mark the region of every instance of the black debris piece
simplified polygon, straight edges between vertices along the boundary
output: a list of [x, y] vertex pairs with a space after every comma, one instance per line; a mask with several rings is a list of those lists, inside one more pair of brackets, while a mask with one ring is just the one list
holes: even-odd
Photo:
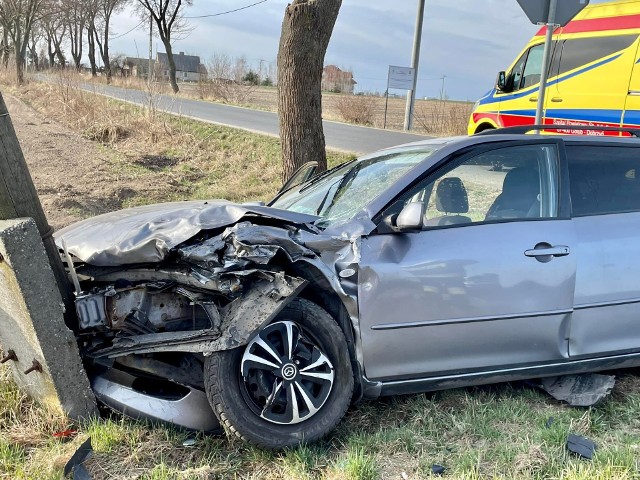
[[597, 447], [595, 443], [588, 439], [574, 434], [569, 434], [566, 445], [568, 450], [573, 453], [583, 458], [591, 460]]
[[83, 463], [90, 458], [93, 452], [90, 436], [76, 451], [64, 467], [64, 477], [67, 478], [73, 473], [73, 480], [86, 480], [91, 478]]
[[443, 466], [437, 464], [433, 464], [431, 468], [431, 470], [432, 474], [439, 475], [443, 475], [445, 472], [446, 468]]
[[549, 417], [545, 424], [545, 428], [549, 429], [552, 425], [554, 421], [554, 417], [552, 416], [550, 417]]
[[88, 471], [84, 465], [85, 464], [81, 464], [76, 466], [73, 470], [73, 480], [91, 480], [91, 477]]

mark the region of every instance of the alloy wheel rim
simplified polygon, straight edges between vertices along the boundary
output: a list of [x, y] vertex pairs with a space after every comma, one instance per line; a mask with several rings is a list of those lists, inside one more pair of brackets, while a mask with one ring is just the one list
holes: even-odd
[[242, 356], [241, 367], [243, 394], [251, 409], [263, 419], [276, 424], [296, 424], [307, 420], [315, 415], [322, 407], [328, 398], [334, 383], [334, 369], [329, 359], [312, 340], [305, 335], [297, 324], [291, 321], [280, 321], [269, 325], [248, 343]]

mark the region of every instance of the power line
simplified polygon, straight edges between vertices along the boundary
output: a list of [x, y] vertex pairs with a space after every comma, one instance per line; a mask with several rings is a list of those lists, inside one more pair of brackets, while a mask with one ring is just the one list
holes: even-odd
[[144, 23], [146, 22], [146, 18], [145, 20], [143, 20], [138, 24], [134, 27], [128, 31], [120, 35], [114, 37], [110, 37], [110, 40], [117, 39], [122, 37], [130, 33], [138, 28]]
[[219, 16], [244, 10], [252, 7], [266, 2], [268, 0], [260, 0], [258, 2], [238, 8], [231, 10], [223, 12], [213, 14], [196, 16], [186, 16], [182, 18], [191, 19], [206, 18]]
[[[205, 15], [197, 16], [186, 16], [181, 18], [190, 19], [194, 19], [214, 17], [232, 13], [247, 9], [252, 7], [266, 2], [268, 0], [260, 0], [258, 2], [235, 9], [227, 11], [214, 14]], [[114, 37], [110, 37], [111, 40], [120, 38], [125, 36], [132, 32], [138, 28], [147, 21], [145, 19], [128, 31], [122, 34], [118, 35]]]

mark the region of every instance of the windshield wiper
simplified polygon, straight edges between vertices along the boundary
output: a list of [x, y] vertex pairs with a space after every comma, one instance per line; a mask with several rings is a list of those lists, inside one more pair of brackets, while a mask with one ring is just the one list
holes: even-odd
[[299, 191], [301, 193], [307, 190], [314, 185], [327, 176], [331, 174], [336, 170], [340, 168], [344, 167], [356, 161], [357, 158], [338, 165], [317, 175], [303, 184]]
[[322, 209], [327, 200], [330, 193], [333, 188], [340, 180], [336, 180], [327, 190], [322, 200], [315, 213], [315, 215], [319, 216]]

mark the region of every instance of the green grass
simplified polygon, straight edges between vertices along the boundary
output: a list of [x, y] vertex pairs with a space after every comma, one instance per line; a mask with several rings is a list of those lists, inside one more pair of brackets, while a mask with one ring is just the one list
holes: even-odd
[[[279, 452], [264, 451], [238, 441], [196, 433], [196, 446], [184, 448], [183, 441], [192, 434], [120, 418], [98, 420], [79, 426], [79, 434], [71, 443], [63, 443], [50, 437], [50, 418], [20, 394], [4, 370], [1, 384], [4, 401], [0, 409], [0, 478], [61, 478], [61, 468], [80, 443], [91, 435], [95, 455], [86, 464], [94, 478], [194, 479], [207, 478], [368, 480], [386, 478], [430, 478], [432, 464], [446, 466], [446, 478], [459, 479], [640, 479], [640, 388], [639, 371], [622, 373], [612, 395], [600, 405], [589, 409], [571, 408], [530, 387], [518, 383], [450, 390], [436, 393], [385, 398], [352, 407], [337, 429], [321, 442]], [[598, 449], [592, 461], [582, 460], [566, 451], [565, 444], [568, 433], [584, 435], [597, 443]]]

